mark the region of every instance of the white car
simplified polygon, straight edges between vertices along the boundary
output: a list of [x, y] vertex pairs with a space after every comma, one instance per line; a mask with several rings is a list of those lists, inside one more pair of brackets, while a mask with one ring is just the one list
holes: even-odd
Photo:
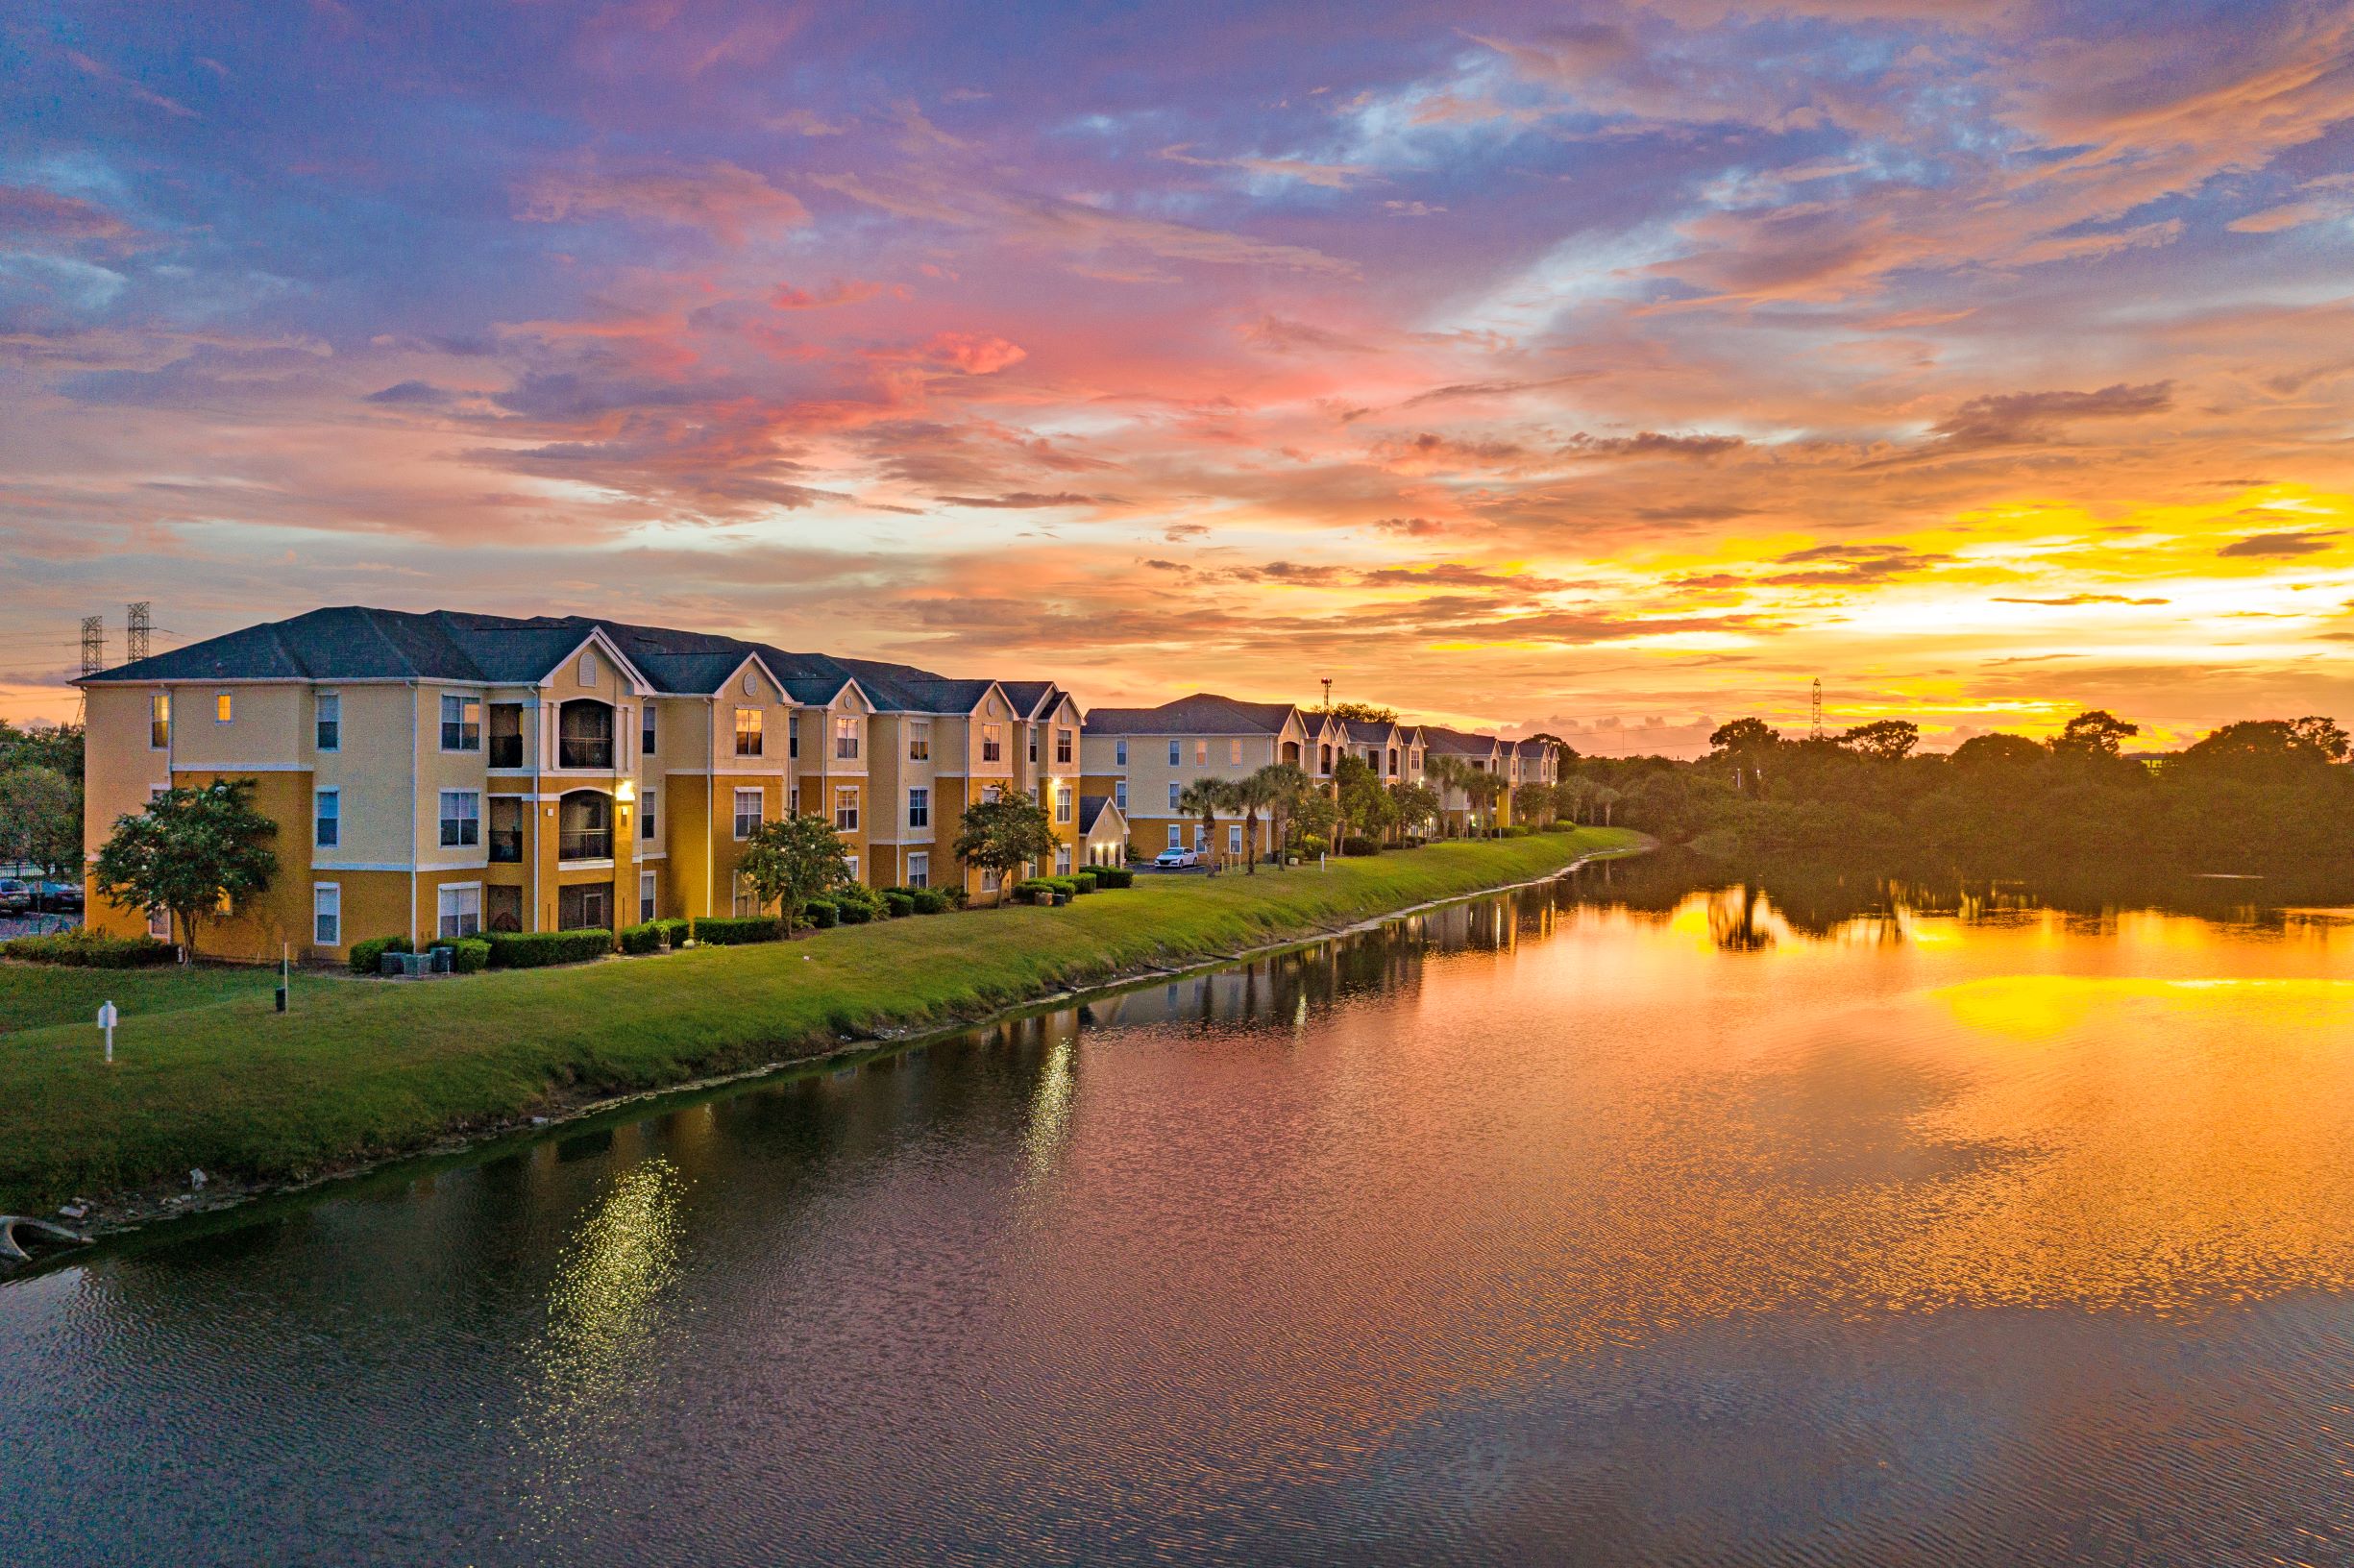
[[1201, 862], [1201, 855], [1195, 850], [1180, 847], [1172, 847], [1163, 851], [1156, 857], [1154, 864], [1157, 868], [1169, 869], [1196, 868]]

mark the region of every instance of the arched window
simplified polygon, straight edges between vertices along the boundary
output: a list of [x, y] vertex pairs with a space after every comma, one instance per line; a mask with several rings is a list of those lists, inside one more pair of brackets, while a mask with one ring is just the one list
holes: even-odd
[[559, 804], [559, 861], [612, 859], [613, 855], [613, 804], [611, 796], [600, 791], [576, 790], [562, 795]]
[[559, 714], [558, 765], [563, 768], [611, 770], [614, 759], [614, 711], [609, 704], [591, 698], [576, 698], [562, 703]]

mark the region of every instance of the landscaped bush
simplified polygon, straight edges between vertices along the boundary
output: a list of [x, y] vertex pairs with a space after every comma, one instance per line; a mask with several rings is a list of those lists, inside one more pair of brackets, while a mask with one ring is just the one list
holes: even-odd
[[659, 951], [666, 941], [674, 947], [684, 943], [691, 922], [682, 919], [668, 919], [649, 921], [625, 928], [617, 935], [620, 945], [624, 953], [643, 955]]
[[944, 892], [926, 889], [916, 891], [913, 895], [913, 908], [915, 913], [920, 915], [935, 915], [945, 912], [951, 907], [951, 901]]
[[1567, 833], [1575, 830], [1575, 824], [1567, 821], [1557, 821], [1546, 824], [1544, 831], [1557, 833]]
[[899, 918], [910, 916], [916, 912], [917, 904], [916, 894], [910, 891], [894, 889], [884, 892], [883, 901], [891, 917]]
[[1076, 892], [1080, 894], [1092, 894], [1100, 884], [1097, 876], [1092, 870], [1081, 870], [1074, 873], [1069, 879], [1074, 883]]
[[1312, 834], [1303, 834], [1299, 843], [1299, 853], [1305, 858], [1311, 858], [1325, 853], [1329, 847], [1328, 840], [1324, 836]]
[[1531, 827], [1524, 824], [1515, 823], [1507, 825], [1503, 830], [1505, 837], [1519, 838], [1530, 837], [1534, 830]]
[[873, 906], [858, 899], [835, 899], [841, 923], [847, 925], [867, 923], [875, 919], [875, 910]]
[[1056, 888], [1050, 879], [1032, 877], [1017, 882], [1012, 889], [1013, 895], [1033, 904], [1050, 904]]
[[462, 974], [478, 972], [487, 968], [491, 957], [491, 943], [478, 937], [441, 941], [432, 943], [434, 948], [448, 948], [452, 954], [451, 966], [453, 972]]
[[699, 918], [692, 921], [692, 934], [698, 943], [712, 945], [739, 945], [778, 940], [782, 937], [781, 921], [776, 917], [755, 916], [751, 917]]
[[826, 895], [843, 911], [846, 920], [849, 923], [858, 923], [849, 919], [848, 913], [852, 907], [863, 908], [870, 919], [881, 913], [883, 908], [880, 894], [863, 884], [852, 882], [839, 886]]
[[348, 950], [349, 967], [355, 974], [366, 976], [378, 975], [381, 968], [381, 957], [387, 952], [408, 953], [414, 950], [412, 941], [404, 935], [370, 939], [351, 944]]
[[1136, 873], [1127, 868], [1097, 867], [1092, 872], [1098, 888], [1107, 890], [1133, 888]]
[[603, 928], [545, 932], [495, 932], [488, 935], [491, 965], [504, 968], [526, 968], [582, 962], [605, 956], [613, 950], [614, 932]]
[[807, 923], [818, 928], [833, 928], [841, 922], [841, 906], [834, 901], [826, 898], [811, 899], [804, 907], [803, 918]]
[[946, 899], [950, 908], [961, 911], [968, 907], [969, 895], [969, 891], [961, 882], [942, 886], [931, 890]]
[[0, 943], [0, 953], [12, 958], [63, 966], [111, 969], [134, 968], [174, 962], [176, 947], [146, 936], [116, 939], [80, 927], [52, 935], [24, 937]]
[[1341, 853], [1351, 856], [1366, 856], [1378, 854], [1382, 848], [1377, 841], [1364, 837], [1353, 835], [1342, 838]]

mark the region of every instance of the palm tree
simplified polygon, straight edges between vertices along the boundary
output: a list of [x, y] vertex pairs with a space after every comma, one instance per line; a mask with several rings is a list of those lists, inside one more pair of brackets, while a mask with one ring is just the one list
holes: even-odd
[[1276, 799], [1277, 784], [1266, 776], [1276, 765], [1270, 765], [1231, 783], [1229, 801], [1242, 813], [1246, 854], [1246, 874], [1256, 874], [1259, 860], [1257, 827], [1262, 811], [1272, 807]]
[[1214, 845], [1217, 812], [1231, 806], [1231, 782], [1222, 778], [1203, 777], [1185, 785], [1179, 795], [1179, 808], [1182, 813], [1199, 818], [1202, 824], [1202, 835], [1205, 845]]
[[[1261, 797], [1268, 812], [1271, 843], [1280, 852], [1287, 843], [1287, 824], [1298, 800], [1312, 786], [1309, 776], [1295, 765], [1275, 763], [1261, 767], [1245, 783], [1263, 792]], [[1284, 857], [1279, 853], [1277, 864], [1282, 865]]]
[[1500, 776], [1488, 771], [1474, 769], [1463, 781], [1463, 788], [1474, 814], [1485, 811], [1491, 835], [1495, 827], [1493, 808], [1506, 787]]
[[1438, 790], [1440, 807], [1439, 814], [1442, 832], [1445, 826], [1444, 816], [1448, 795], [1464, 788], [1466, 780], [1473, 771], [1459, 758], [1452, 755], [1440, 754], [1431, 756], [1426, 760], [1425, 774]]

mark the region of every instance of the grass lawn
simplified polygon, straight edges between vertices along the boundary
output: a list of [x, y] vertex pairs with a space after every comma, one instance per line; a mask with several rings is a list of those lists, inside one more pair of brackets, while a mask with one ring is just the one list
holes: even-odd
[[[1546, 873], [1583, 853], [1639, 843], [1628, 830], [1588, 829], [1489, 843], [1451, 843], [1315, 868], [1208, 877], [1140, 877], [1134, 889], [1087, 894], [1063, 909], [1015, 907], [838, 928], [789, 943], [704, 949], [543, 970], [500, 971], [422, 984], [297, 975], [293, 1012], [274, 1013], [272, 971], [76, 971], [0, 962], [0, 1212], [37, 1213], [71, 1194], [92, 1195], [177, 1176], [193, 1166], [234, 1178], [278, 1179], [423, 1145], [450, 1133], [509, 1121], [559, 1098], [648, 1089], [834, 1048], [842, 1035], [967, 1017], [1146, 964], [1214, 955]], [[117, 1002], [116, 1066], [104, 1067], [91, 1014], [102, 997]]]

